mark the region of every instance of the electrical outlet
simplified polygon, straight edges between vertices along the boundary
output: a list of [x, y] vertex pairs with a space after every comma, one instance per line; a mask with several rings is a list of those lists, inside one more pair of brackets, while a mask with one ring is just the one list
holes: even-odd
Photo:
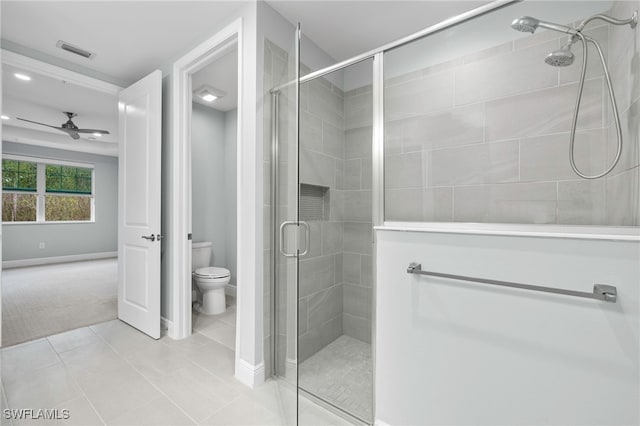
[[40, 242], [39, 245], [39, 249], [44, 249], [45, 247], [45, 242]]

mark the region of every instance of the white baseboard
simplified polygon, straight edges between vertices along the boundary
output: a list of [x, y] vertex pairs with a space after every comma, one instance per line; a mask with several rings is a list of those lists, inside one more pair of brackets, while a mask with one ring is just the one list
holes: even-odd
[[390, 424], [384, 422], [378, 419], [375, 419], [374, 424], [376, 426], [390, 426]]
[[235, 377], [242, 383], [248, 386], [252, 389], [261, 384], [264, 383], [265, 378], [264, 363], [262, 362], [255, 366], [241, 359], [237, 358], [236, 360], [235, 373]]
[[90, 253], [86, 254], [61, 256], [28, 259], [4, 261], [2, 263], [2, 269], [6, 269], [41, 265], [72, 262], [91, 260], [110, 258], [117, 258], [117, 251], [112, 252]]
[[161, 336], [165, 336], [165, 335], [173, 339], [177, 338], [175, 336], [174, 325], [173, 321], [169, 320], [164, 317], [161, 317]]

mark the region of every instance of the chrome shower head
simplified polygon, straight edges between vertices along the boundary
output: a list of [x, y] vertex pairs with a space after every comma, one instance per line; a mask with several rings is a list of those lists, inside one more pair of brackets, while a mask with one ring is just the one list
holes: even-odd
[[513, 29], [517, 30], [517, 31], [534, 33], [538, 26], [540, 21], [535, 18], [527, 16], [523, 16], [514, 20], [511, 25]]
[[561, 47], [561, 48], [550, 53], [545, 57], [545, 62], [549, 65], [556, 67], [564, 67], [573, 64], [575, 57], [573, 53], [571, 52], [569, 43], [568, 44]]
[[528, 16], [524, 16], [514, 20], [511, 25], [513, 29], [517, 30], [517, 31], [534, 33], [538, 28], [543, 28], [559, 32], [573, 35], [577, 33], [575, 29], [558, 24], [553, 23], [539, 20], [535, 18]]

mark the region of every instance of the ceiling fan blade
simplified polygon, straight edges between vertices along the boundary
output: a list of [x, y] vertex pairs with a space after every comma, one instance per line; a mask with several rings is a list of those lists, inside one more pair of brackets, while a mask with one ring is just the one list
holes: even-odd
[[59, 127], [46, 124], [25, 119], [16, 117], [18, 118], [16, 119], [23, 121], [32, 123], [48, 127], [53, 128], [59, 130], [63, 130], [63, 129]]
[[104, 135], [110, 134], [109, 131], [97, 129], [76, 129], [75, 132], [80, 133], [96, 133]]
[[66, 133], [75, 140], [79, 139], [80, 137], [78, 133], [74, 130], [66, 129], [59, 129]]

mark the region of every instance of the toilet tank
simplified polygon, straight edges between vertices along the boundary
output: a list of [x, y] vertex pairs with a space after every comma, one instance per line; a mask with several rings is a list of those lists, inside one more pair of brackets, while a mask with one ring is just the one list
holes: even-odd
[[198, 242], [196, 243], [192, 243], [192, 271], [195, 271], [197, 269], [206, 267], [210, 266], [211, 257], [212, 251], [212, 242]]

